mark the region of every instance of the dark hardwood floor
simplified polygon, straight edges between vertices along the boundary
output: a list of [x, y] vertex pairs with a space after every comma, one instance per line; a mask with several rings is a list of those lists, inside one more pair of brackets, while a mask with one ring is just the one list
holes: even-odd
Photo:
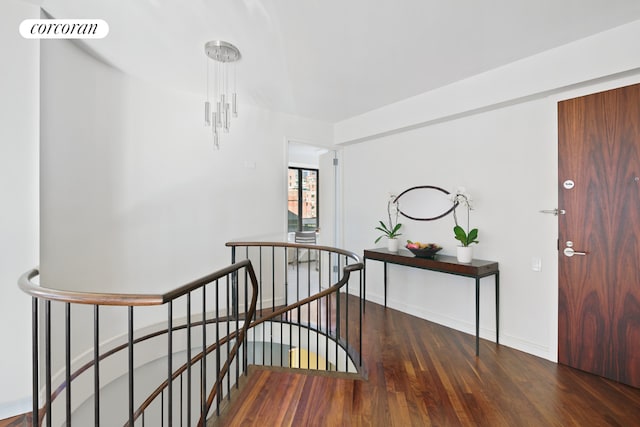
[[31, 418], [31, 414], [22, 414], [13, 417], [2, 420], [0, 420], [0, 427], [32, 427]]
[[[334, 377], [329, 374], [304, 374], [281, 369], [255, 368], [241, 381], [242, 385], [216, 426], [507, 426], [640, 426], [640, 390], [520, 352], [482, 339], [479, 359], [475, 355], [475, 337], [372, 303], [367, 303], [363, 324], [363, 353], [367, 374], [367, 379]], [[30, 426], [29, 415], [0, 421], [0, 426]]]
[[217, 425], [224, 426], [530, 426], [640, 426], [640, 390], [557, 364], [485, 340], [481, 340], [480, 357], [475, 356], [475, 337], [372, 303], [367, 303], [363, 326], [363, 350], [368, 379], [357, 380], [261, 369], [253, 370]]

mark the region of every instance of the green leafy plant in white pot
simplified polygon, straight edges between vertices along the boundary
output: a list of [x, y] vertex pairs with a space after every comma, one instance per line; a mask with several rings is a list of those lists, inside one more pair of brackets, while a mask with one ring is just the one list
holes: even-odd
[[[451, 194], [451, 199], [455, 206], [453, 213], [455, 225], [453, 230], [455, 239], [461, 243], [457, 248], [457, 258], [460, 263], [470, 263], [473, 258], [473, 247], [469, 245], [480, 242], [477, 240], [478, 234], [478, 229], [476, 228], [470, 229], [470, 211], [473, 210], [472, 199], [470, 194], [466, 192], [464, 187], [459, 187], [456, 191]], [[461, 206], [467, 209], [467, 226], [466, 230], [459, 224], [456, 209]]]
[[397, 252], [399, 248], [399, 242], [398, 237], [402, 235], [400, 231], [402, 224], [398, 222], [399, 207], [395, 195], [390, 195], [387, 205], [388, 217], [388, 223], [379, 220], [379, 226], [374, 228], [382, 233], [375, 241], [377, 244], [383, 237], [387, 237], [387, 247], [390, 252]]

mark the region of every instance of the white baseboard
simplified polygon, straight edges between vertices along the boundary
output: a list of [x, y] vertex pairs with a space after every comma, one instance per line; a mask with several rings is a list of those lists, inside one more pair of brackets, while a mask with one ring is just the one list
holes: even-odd
[[[387, 299], [387, 306], [395, 309], [438, 324], [447, 327], [475, 336], [475, 324], [455, 318], [444, 315], [440, 313], [435, 313], [413, 305], [400, 302], [396, 300]], [[500, 332], [500, 344], [539, 357], [556, 362], [556, 357], [551, 352], [551, 348], [524, 339]], [[496, 334], [495, 329], [483, 328], [481, 324], [479, 334], [481, 338], [495, 342]], [[368, 293], [367, 300], [384, 305], [384, 297], [378, 294]]]

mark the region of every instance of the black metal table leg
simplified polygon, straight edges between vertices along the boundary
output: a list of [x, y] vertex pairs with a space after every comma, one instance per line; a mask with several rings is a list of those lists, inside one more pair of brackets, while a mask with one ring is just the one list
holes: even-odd
[[384, 303], [385, 309], [387, 306], [387, 264], [388, 263], [384, 262]]
[[476, 320], [475, 318], [476, 324], [476, 356], [479, 356], [479, 322], [480, 300], [480, 280], [481, 279], [477, 278], [475, 279], [476, 285]]
[[495, 275], [495, 287], [496, 307], [496, 344], [499, 344], [499, 273], [498, 271]]
[[363, 261], [363, 269], [362, 273], [363, 281], [362, 280], [363, 286], [362, 294], [361, 298], [363, 299], [363, 314], [366, 310], [366, 258], [364, 258]]

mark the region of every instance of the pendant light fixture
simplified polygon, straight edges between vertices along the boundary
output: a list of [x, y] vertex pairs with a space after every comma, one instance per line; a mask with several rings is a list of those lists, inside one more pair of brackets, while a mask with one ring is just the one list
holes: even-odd
[[215, 149], [219, 149], [220, 132], [228, 133], [231, 125], [231, 116], [237, 117], [238, 113], [236, 85], [236, 62], [242, 58], [239, 49], [230, 43], [223, 41], [210, 41], [205, 44], [205, 53], [207, 57], [206, 97], [205, 106], [205, 126], [211, 126]]

